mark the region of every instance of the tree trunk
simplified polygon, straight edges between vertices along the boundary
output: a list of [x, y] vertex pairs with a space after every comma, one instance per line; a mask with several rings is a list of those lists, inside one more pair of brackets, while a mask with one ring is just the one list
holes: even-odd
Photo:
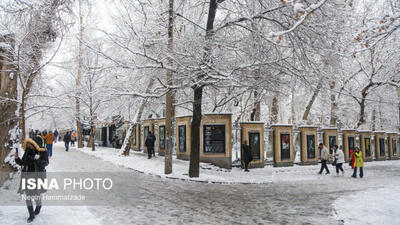
[[87, 147], [91, 147], [93, 151], [95, 150], [94, 146], [95, 144], [94, 139], [95, 141], [95, 137], [96, 127], [97, 126], [93, 125], [92, 124], [91, 129], [89, 140], [87, 146]]
[[199, 177], [199, 172], [200, 150], [200, 128], [202, 116], [202, 101], [203, 87], [195, 87], [194, 90], [193, 113], [192, 123], [191, 125], [192, 129], [191, 136], [191, 145], [190, 160], [189, 177]]
[[84, 27], [83, 26], [83, 18], [81, 10], [81, 1], [79, 0], [79, 6], [80, 26], [79, 37], [78, 58], [78, 67], [76, 83], [77, 92], [76, 103], [76, 117], [78, 140], [77, 139], [78, 144], [78, 148], [83, 148], [83, 143], [82, 126], [80, 118], [80, 102], [79, 98], [81, 94], [80, 91], [81, 76], [82, 68], [82, 60], [83, 62], [82, 55], [82, 43]]
[[[174, 95], [174, 90], [170, 89], [166, 96], [166, 141], [167, 143], [165, 151], [165, 171], [164, 169], [165, 174], [172, 174], [172, 156], [174, 144], [173, 135], [174, 131], [173, 122], [175, 119]], [[174, 0], [169, 0], [169, 12], [168, 35], [168, 51], [170, 55], [173, 54], [173, 44], [174, 38], [173, 34], [174, 26]], [[173, 86], [173, 72], [168, 70], [167, 73], [167, 81], [169, 86]], [[168, 57], [168, 65], [173, 67], [173, 59], [170, 57]]]
[[304, 113], [302, 119], [304, 121], [308, 121], [308, 117], [310, 113], [312, 107], [322, 87], [322, 80], [320, 80], [318, 84], [316, 89], [315, 89], [311, 98], [307, 105]]
[[330, 122], [330, 126], [335, 127], [336, 127], [337, 121], [337, 108], [336, 95], [334, 91], [335, 86], [336, 88], [336, 83], [335, 81], [331, 81], [330, 85], [331, 95], [331, 111]]
[[[191, 145], [190, 161], [189, 172], [189, 177], [199, 177], [200, 146], [200, 127], [202, 116], [202, 104], [203, 84], [196, 84], [192, 87], [194, 91], [193, 110], [192, 122]], [[204, 59], [205, 63], [211, 63], [212, 43], [214, 35], [214, 31], [213, 27], [218, 5], [217, 0], [210, 0], [210, 3], [206, 30], [204, 50]], [[200, 81], [205, 76], [200, 75], [196, 81]]]
[[400, 133], [400, 87], [397, 87], [396, 89], [397, 91], [399, 104], [398, 102], [398, 129]]
[[[131, 148], [132, 143], [131, 143], [133, 132], [134, 126], [136, 126], [141, 120], [143, 112], [147, 104], [147, 99], [142, 99], [142, 101], [139, 108], [135, 122], [131, 122], [130, 127], [124, 141], [123, 146], [122, 144], [120, 155], [123, 155], [128, 156]], [[153, 77], [150, 80], [145, 92], [146, 94], [150, 93], [150, 91], [154, 84], [155, 80]]]
[[279, 106], [279, 92], [275, 92], [273, 97], [271, 111], [271, 119], [270, 117], [271, 124], [275, 124], [278, 123]]
[[376, 129], [376, 112], [375, 107], [372, 112], [372, 131], [375, 131]]
[[0, 188], [3, 183], [8, 177], [8, 172], [13, 171], [13, 167], [8, 163], [4, 162], [9, 155], [14, 145], [19, 142], [18, 137], [10, 135], [11, 130], [18, 128], [18, 119], [16, 116], [16, 111], [18, 110], [17, 95], [17, 76], [15, 75], [15, 71], [13, 63], [14, 57], [10, 50], [14, 48], [14, 38], [12, 35], [0, 36], [0, 42], [10, 46], [10, 49], [4, 48], [0, 47], [0, 113], [0, 150]]

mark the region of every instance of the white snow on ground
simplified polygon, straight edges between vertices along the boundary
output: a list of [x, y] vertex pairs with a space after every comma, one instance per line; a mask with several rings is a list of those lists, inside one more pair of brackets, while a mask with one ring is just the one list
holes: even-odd
[[[95, 225], [102, 224], [100, 219], [96, 217], [84, 206], [46, 206], [31, 224], [34, 225], [59, 225], [57, 224], [70, 225], [82, 224], [89, 225]], [[0, 212], [1, 224], [8, 225], [18, 225], [25, 224], [28, 214], [25, 206], [8, 206], [6, 207], [0, 207]]]
[[89, 148], [79, 149], [83, 152], [120, 166], [135, 170], [147, 174], [167, 178], [215, 183], [235, 184], [242, 183], [249, 183], [256, 184], [277, 182], [286, 180], [295, 181], [300, 181], [321, 179], [321, 176], [316, 176], [317, 171], [319, 170], [319, 166], [299, 166], [280, 168], [275, 168], [271, 166], [266, 166], [265, 168], [251, 169], [249, 173], [245, 173], [241, 168], [232, 168], [232, 170], [224, 169], [217, 167], [207, 163], [200, 163], [200, 178], [190, 178], [188, 175], [189, 161], [181, 160], [173, 158], [173, 173], [168, 175], [164, 175], [164, 157], [157, 156], [147, 160], [147, 154], [133, 151], [132, 150], [129, 157], [120, 156], [118, 150], [111, 148], [97, 147], [94, 152]]
[[[120, 156], [118, 149], [98, 147], [94, 152], [89, 148], [79, 149], [83, 152], [120, 166], [135, 170], [147, 174], [165, 178], [169, 178], [185, 180], [198, 181], [213, 183], [235, 184], [246, 183], [258, 184], [265, 183], [273, 183], [287, 181], [309, 181], [323, 179], [328, 179], [336, 173], [334, 167], [329, 166], [331, 176], [318, 176], [317, 173], [320, 169], [320, 165], [303, 166], [297, 165], [290, 167], [275, 168], [272, 166], [265, 166], [264, 168], [250, 169], [249, 173], [244, 172], [241, 168], [233, 168], [230, 170], [220, 168], [207, 163], [200, 163], [200, 178], [190, 178], [188, 175], [189, 161], [181, 160], [173, 158], [173, 173], [168, 175], [164, 175], [164, 157], [157, 156], [147, 160], [147, 154], [132, 151], [129, 157]], [[389, 161], [375, 162], [365, 163], [370, 167], [393, 163]], [[344, 165], [346, 172], [346, 177], [350, 176], [352, 171], [348, 166]]]
[[349, 196], [342, 196], [333, 203], [336, 213], [335, 219], [344, 221], [344, 225], [373, 225], [377, 224], [382, 225], [389, 225], [400, 224], [400, 180], [393, 180], [390, 184], [385, 184], [385, 188], [367, 190], [358, 192]]

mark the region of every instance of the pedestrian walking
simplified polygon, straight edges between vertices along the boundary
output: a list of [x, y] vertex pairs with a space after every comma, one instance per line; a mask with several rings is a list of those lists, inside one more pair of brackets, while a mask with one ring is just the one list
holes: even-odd
[[57, 129], [54, 131], [55, 143], [57, 143], [59, 134], [58, 130]]
[[354, 171], [352, 176], [353, 178], [357, 178], [357, 168], [360, 168], [360, 175], [359, 173], [360, 178], [363, 178], [363, 162], [362, 153], [358, 147], [355, 148], [354, 156], [355, 160], [354, 165]]
[[150, 131], [145, 141], [145, 144], [147, 148], [148, 158], [149, 160], [152, 157], [154, 149], [155, 137]]
[[337, 145], [334, 145], [335, 157], [336, 174], [338, 177], [339, 175], [339, 170], [342, 171], [342, 176], [344, 175], [344, 171], [342, 165], [343, 167], [343, 163], [345, 163], [345, 159], [344, 154], [341, 148], [340, 150]]
[[33, 129], [30, 129], [29, 134], [29, 138], [33, 139], [35, 135], [35, 131], [34, 133]]
[[321, 168], [319, 174], [323, 174], [322, 173], [324, 169], [326, 170], [326, 174], [328, 174], [330, 173], [328, 168], [327, 166], [327, 162], [329, 158], [329, 151], [326, 146], [323, 146], [325, 145], [321, 143], [319, 144], [319, 148], [321, 151]]
[[149, 136], [150, 135], [151, 136], [153, 143], [152, 154], [154, 158], [155, 156], [155, 150], [154, 145], [155, 147], [156, 138], [154, 134], [150, 132]]
[[246, 140], [244, 140], [242, 148], [243, 150], [243, 159], [245, 170], [245, 172], [249, 172], [248, 167], [249, 164], [253, 159], [251, 152], [251, 150], [248, 144], [248, 141]]
[[46, 146], [46, 150], [48, 154], [48, 157], [52, 157], [53, 143], [55, 139], [55, 137], [53, 133], [51, 132], [53, 131], [49, 131], [49, 133], [45, 136], [44, 140], [45, 138]]
[[[20, 187], [19, 188], [18, 193], [25, 194], [26, 199], [26, 203], [29, 215], [27, 222], [29, 223], [33, 221], [35, 217], [39, 214], [42, 206], [42, 201], [41, 194], [47, 191], [41, 187], [29, 188], [28, 185], [26, 189], [21, 181], [26, 182], [27, 179], [35, 179], [37, 184], [39, 179], [43, 181], [46, 177], [46, 172], [45, 167], [49, 164], [47, 152], [45, 151], [43, 139], [37, 136], [33, 139], [29, 138], [24, 141], [23, 146], [25, 150], [24, 154], [21, 159], [18, 154], [17, 150], [15, 154], [15, 162], [22, 167]], [[33, 210], [33, 202], [35, 202], [37, 207]]]
[[77, 133], [75, 132], [73, 132], [71, 136], [71, 146], [74, 146], [75, 148], [75, 142], [77, 139]]
[[69, 132], [67, 132], [64, 136], [65, 147], [67, 152], [68, 152], [69, 148], [69, 144], [71, 141], [71, 136]]

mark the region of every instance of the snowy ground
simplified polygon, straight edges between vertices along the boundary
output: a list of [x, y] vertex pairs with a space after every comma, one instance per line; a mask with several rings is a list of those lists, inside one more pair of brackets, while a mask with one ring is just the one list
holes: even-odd
[[[107, 204], [95, 206], [44, 206], [43, 211], [33, 224], [91, 224], [236, 224], [344, 224], [395, 224], [399, 224], [400, 204], [398, 200], [400, 196], [400, 161], [373, 162], [365, 164], [365, 179], [353, 179], [349, 177], [351, 172], [346, 164], [346, 176], [335, 177], [331, 166], [331, 175], [317, 175], [318, 166], [297, 166], [289, 168], [274, 168], [254, 169], [249, 173], [244, 173], [240, 169], [220, 170], [207, 164], [202, 164], [201, 177], [197, 180], [221, 182], [226, 184], [201, 183], [184, 181], [180, 179], [187, 179], [187, 162], [174, 160], [174, 177], [179, 179], [162, 179], [163, 157], [148, 160], [144, 155], [134, 154], [129, 157], [117, 157], [117, 150], [100, 148], [94, 154], [88, 150], [79, 151], [73, 148], [68, 153], [63, 151], [62, 144], [57, 144], [48, 171], [119, 171], [121, 175], [114, 178], [118, 184], [124, 187], [118, 192], [113, 192], [106, 196]], [[5, 189], [0, 189], [0, 224], [25, 224], [28, 212], [16, 193], [18, 179], [14, 179]], [[237, 184], [237, 183], [261, 182], [264, 184]]]

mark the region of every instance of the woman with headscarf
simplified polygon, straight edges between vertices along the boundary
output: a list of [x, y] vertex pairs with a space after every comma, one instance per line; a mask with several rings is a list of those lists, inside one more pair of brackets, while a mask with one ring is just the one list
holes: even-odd
[[[29, 214], [29, 218], [27, 220], [28, 224], [34, 220], [35, 216], [39, 214], [42, 207], [41, 194], [47, 191], [39, 187], [31, 188], [27, 185], [27, 179], [34, 179], [36, 184], [39, 179], [46, 179], [46, 172], [45, 168], [49, 163], [48, 159], [48, 155], [44, 147], [44, 142], [43, 138], [38, 135], [33, 138], [34, 139], [29, 138], [24, 141], [23, 146], [25, 151], [22, 157], [23, 158], [19, 158], [17, 150], [15, 154], [15, 159], [16, 163], [22, 167], [21, 177], [21, 181], [18, 193], [25, 194], [26, 199], [26, 203], [28, 210]], [[33, 210], [33, 201], [36, 202], [36, 206], [35, 210]]]

